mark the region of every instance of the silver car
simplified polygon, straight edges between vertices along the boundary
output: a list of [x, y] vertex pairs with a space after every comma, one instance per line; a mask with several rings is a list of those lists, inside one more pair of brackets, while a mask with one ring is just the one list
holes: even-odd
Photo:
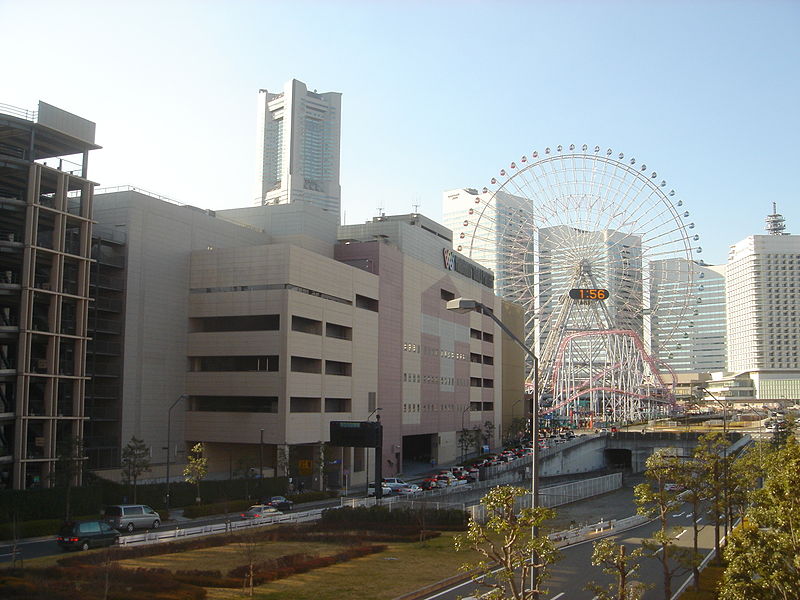
[[160, 515], [153, 509], [146, 505], [118, 505], [106, 506], [104, 510], [104, 516], [107, 523], [117, 530], [131, 532], [138, 528], [143, 529], [157, 529], [161, 523]]

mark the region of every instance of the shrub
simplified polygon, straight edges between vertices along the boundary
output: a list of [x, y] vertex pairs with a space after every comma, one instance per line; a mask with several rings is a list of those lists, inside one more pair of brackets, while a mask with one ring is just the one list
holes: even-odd
[[189, 506], [184, 509], [183, 515], [188, 518], [196, 518], [205, 516], [239, 512], [245, 511], [253, 503], [248, 500], [238, 500], [209, 504], [204, 504]]

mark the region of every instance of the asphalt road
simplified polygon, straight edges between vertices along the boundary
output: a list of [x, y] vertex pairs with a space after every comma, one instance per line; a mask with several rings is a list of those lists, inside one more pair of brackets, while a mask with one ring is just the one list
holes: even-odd
[[[603, 573], [599, 567], [593, 567], [590, 560], [593, 547], [591, 539], [561, 549], [563, 559], [552, 566], [545, 586], [549, 592], [542, 597], [551, 600], [594, 600], [594, 594], [585, 590], [584, 586], [591, 580], [603, 585], [613, 582], [611, 578]], [[642, 558], [635, 579], [655, 585], [644, 594], [644, 600], [659, 600], [664, 598], [663, 577], [661, 563], [657, 558]], [[691, 506], [685, 503], [670, 514], [670, 527], [675, 527], [679, 536], [677, 545], [692, 548], [692, 523]], [[625, 544], [629, 553], [640, 546], [641, 540], [651, 536], [660, 526], [658, 522], [652, 521], [612, 536], [615, 541]], [[469, 581], [426, 596], [424, 600], [451, 600], [472, 595], [477, 589], [485, 593], [489, 588], [478, 588], [475, 583]], [[713, 549], [714, 530], [702, 517], [698, 524], [702, 526], [698, 542], [698, 551], [704, 556]], [[633, 514], [633, 503], [624, 506], [618, 503], [630, 490], [628, 488], [606, 495], [605, 503], [617, 504], [621, 510], [627, 509], [627, 517]], [[673, 578], [671, 589], [673, 594], [691, 574], [682, 569]]]

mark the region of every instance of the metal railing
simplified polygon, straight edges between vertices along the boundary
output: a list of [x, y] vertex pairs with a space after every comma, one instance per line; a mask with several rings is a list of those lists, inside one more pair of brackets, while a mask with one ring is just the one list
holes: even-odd
[[29, 121], [36, 122], [38, 118], [38, 111], [25, 109], [11, 105], [0, 103], [0, 113], [24, 119]]
[[139, 545], [153, 544], [222, 533], [242, 531], [246, 529], [262, 527], [276, 524], [309, 522], [319, 520], [324, 509], [314, 509], [298, 513], [283, 514], [257, 519], [234, 521], [228, 520], [222, 523], [192, 527], [181, 527], [179, 523], [174, 528], [166, 529], [151, 530], [144, 533], [124, 536], [119, 538], [118, 543], [120, 547]]

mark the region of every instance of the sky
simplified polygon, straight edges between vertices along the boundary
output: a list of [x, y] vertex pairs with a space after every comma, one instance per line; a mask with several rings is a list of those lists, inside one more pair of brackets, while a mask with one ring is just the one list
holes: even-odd
[[261, 88], [277, 92], [294, 77], [313, 90], [342, 92], [341, 186], [344, 223], [361, 223], [379, 214], [419, 212], [440, 222], [442, 191], [463, 187], [481, 187], [519, 157], [559, 145], [599, 145], [646, 163], [678, 193], [701, 235], [702, 259], [711, 264], [725, 263], [729, 246], [749, 235], [764, 233], [764, 220], [776, 201], [791, 233], [800, 233], [800, 201], [794, 155], [800, 135], [800, 4], [797, 0], [719, 1], [508, 0], [374, 1], [102, 1], [1, 0], [0, 103], [33, 110], [40, 99], [97, 123], [96, 142], [104, 148], [91, 154], [88, 175], [102, 187], [132, 185], [197, 207], [217, 209], [252, 205], [254, 197], [257, 92]]

